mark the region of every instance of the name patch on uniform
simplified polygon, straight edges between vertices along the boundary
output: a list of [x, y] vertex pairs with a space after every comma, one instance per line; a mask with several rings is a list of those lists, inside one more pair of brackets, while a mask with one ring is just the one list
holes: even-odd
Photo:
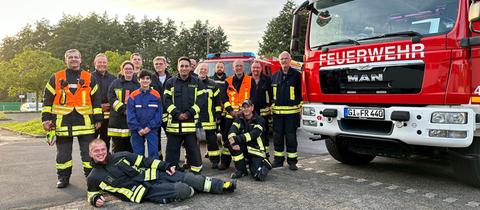
[[142, 105], [135, 105], [136, 108], [142, 108]]
[[148, 107], [153, 107], [158, 108], [158, 105], [156, 104], [148, 104]]
[[78, 88], [78, 85], [76, 84], [68, 84], [69, 89], [70, 88], [74, 88], [74, 89]]
[[188, 87], [191, 87], [196, 88], [198, 86], [195, 84], [189, 84]]

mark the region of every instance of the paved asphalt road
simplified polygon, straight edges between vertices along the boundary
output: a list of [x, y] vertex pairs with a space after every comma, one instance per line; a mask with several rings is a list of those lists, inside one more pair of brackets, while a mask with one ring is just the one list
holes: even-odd
[[[107, 209], [249, 209], [473, 209], [480, 208], [480, 190], [460, 184], [453, 178], [453, 174], [447, 163], [426, 159], [417, 159], [410, 161], [382, 158], [376, 158], [370, 165], [354, 167], [338, 163], [327, 154], [323, 142], [310, 142], [308, 135], [299, 130], [300, 170], [295, 172], [284, 168], [272, 170], [266, 182], [262, 183], [253, 181], [248, 177], [240, 178], [238, 191], [231, 195], [218, 195], [200, 194], [185, 202], [162, 205], [147, 203], [138, 205], [114, 200], [107, 204]], [[93, 209], [85, 201], [86, 194], [85, 181], [79, 166], [78, 144], [74, 144], [74, 173], [69, 187], [61, 190], [55, 188], [56, 177], [54, 164], [55, 148], [48, 146], [39, 139], [13, 135], [5, 130], [0, 132], [0, 209]], [[210, 164], [206, 160], [204, 174], [220, 178], [226, 178], [233, 172], [233, 168], [225, 172], [209, 169]]]

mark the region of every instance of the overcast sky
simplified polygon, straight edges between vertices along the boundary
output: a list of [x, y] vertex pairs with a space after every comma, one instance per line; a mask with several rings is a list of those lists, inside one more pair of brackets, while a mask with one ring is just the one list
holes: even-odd
[[[159, 17], [163, 20], [170, 17], [178, 25], [182, 22], [188, 27], [192, 26], [195, 20], [199, 19], [203, 21], [209, 20], [211, 26], [216, 26], [220, 25], [225, 31], [231, 44], [230, 51], [258, 51], [258, 43], [269, 21], [273, 18], [279, 15], [280, 10], [287, 0], [178, 0], [10, 0], [2, 2], [2, 12], [0, 12], [0, 40], [7, 36], [13, 36], [23, 27], [28, 23], [33, 24], [38, 20], [44, 18], [50, 21], [51, 24], [56, 24], [63, 14], [75, 15], [80, 14], [85, 16], [92, 12], [101, 14], [106, 11], [108, 15], [112, 18], [117, 14], [121, 21], [129, 13], [134, 15], [138, 21], [146, 16], [151, 19]], [[295, 0], [297, 5], [304, 0]]]

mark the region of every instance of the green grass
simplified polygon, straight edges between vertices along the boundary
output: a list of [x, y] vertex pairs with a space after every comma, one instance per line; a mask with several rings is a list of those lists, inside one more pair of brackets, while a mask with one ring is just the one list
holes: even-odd
[[4, 112], [0, 112], [0, 120], [7, 119], [8, 119], [6, 115], [5, 116]]
[[19, 132], [21, 132], [34, 135], [46, 135], [46, 132], [43, 130], [42, 125], [40, 119], [33, 119], [33, 120], [22, 122], [13, 122], [0, 124], [0, 127], [6, 128]]

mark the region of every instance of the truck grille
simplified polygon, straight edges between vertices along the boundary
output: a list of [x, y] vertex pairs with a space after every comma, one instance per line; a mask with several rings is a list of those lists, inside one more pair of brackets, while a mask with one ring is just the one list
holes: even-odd
[[425, 65], [423, 61], [419, 60], [413, 60], [409, 61], [400, 61], [384, 62], [361, 64], [356, 64], [336, 66], [321, 67], [319, 73], [321, 85], [321, 89], [324, 94], [412, 94], [419, 93], [421, 90], [424, 74]]

